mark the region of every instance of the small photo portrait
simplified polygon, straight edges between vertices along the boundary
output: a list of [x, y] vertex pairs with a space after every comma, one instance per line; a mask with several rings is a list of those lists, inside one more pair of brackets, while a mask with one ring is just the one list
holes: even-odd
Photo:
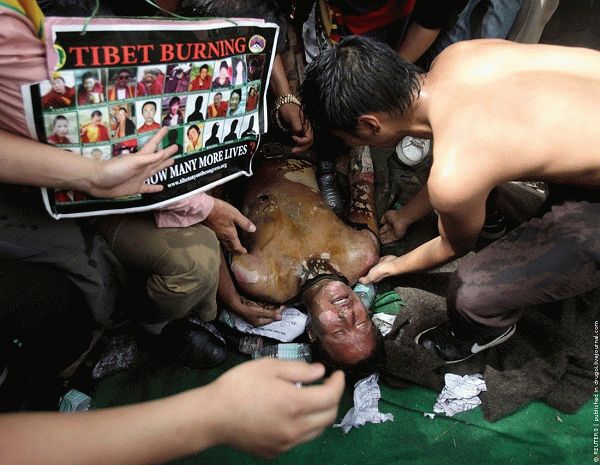
[[203, 147], [202, 142], [202, 137], [203, 133], [204, 125], [203, 123], [194, 123], [186, 126], [185, 139], [185, 153], [190, 153], [195, 152], [199, 150]]
[[259, 131], [258, 124], [258, 113], [253, 113], [255, 114], [248, 115], [244, 117], [242, 122], [241, 129], [241, 138], [248, 137], [256, 137]]
[[79, 110], [79, 124], [80, 138], [82, 143], [93, 143], [109, 141], [109, 112], [107, 107], [102, 107], [102, 108], [83, 110]]
[[265, 60], [265, 55], [261, 54], [253, 55], [251, 54], [246, 55], [247, 71], [248, 76], [247, 77], [248, 82], [257, 80], [261, 79], [263, 72]]
[[149, 95], [161, 95], [163, 92], [166, 75], [166, 65], [151, 65], [138, 68], [137, 79], [137, 88], [136, 95], [139, 97]]
[[222, 143], [222, 139], [223, 127], [224, 121], [217, 121], [212, 123], [206, 123], [204, 131], [204, 146], [208, 148], [208, 147], [220, 144]]
[[111, 116], [110, 118], [111, 124], [111, 139], [118, 139], [130, 136], [135, 135], [136, 128], [134, 111], [135, 107], [132, 103], [124, 103], [110, 107]]
[[137, 152], [138, 148], [138, 141], [135, 137], [126, 140], [120, 141], [112, 145], [112, 156], [116, 156], [129, 154]]
[[229, 96], [228, 109], [225, 115], [229, 117], [236, 116], [242, 116], [245, 112], [245, 101], [243, 98], [243, 88], [238, 88], [233, 90], [232, 90]]
[[104, 94], [104, 86], [102, 83], [100, 70], [78, 70], [74, 72], [77, 85], [77, 102], [79, 106], [103, 103], [105, 101]]
[[211, 62], [197, 62], [193, 63], [192, 68], [190, 74], [190, 78], [189, 91], [195, 91], [210, 90], [211, 86], [214, 67], [214, 62], [210, 61]]
[[230, 93], [229, 91], [217, 91], [210, 94], [209, 101], [206, 112], [206, 119], [217, 118], [222, 118], [227, 115], [228, 105], [228, 101]]
[[137, 119], [137, 133], [153, 132], [161, 128], [160, 120], [161, 116], [161, 103], [160, 99], [138, 99], [135, 104]]
[[84, 147], [82, 151], [82, 155], [86, 158], [94, 160], [101, 160], [106, 161], [111, 159], [111, 149], [109, 145], [99, 145], [101, 146]]
[[231, 57], [220, 61], [216, 61], [215, 64], [214, 78], [212, 82], [212, 89], [216, 89], [227, 88], [232, 85], [231, 77], [232, 79]]
[[118, 69], [111, 69], [107, 70], [108, 75], [107, 80], [107, 101], [112, 101], [123, 100], [133, 98], [136, 96], [136, 79], [135, 68], [122, 68]]
[[246, 112], [250, 112], [254, 110], [258, 107], [260, 96], [260, 82], [250, 84], [247, 88], [247, 92], [246, 96], [245, 109]]
[[232, 58], [232, 85], [236, 86], [240, 86], [244, 85], [247, 81], [247, 72], [245, 59], [243, 55], [241, 56], [237, 56]]
[[54, 72], [50, 80], [45, 80], [40, 83], [41, 102], [44, 109], [52, 109], [69, 108], [74, 107], [76, 103], [75, 80], [75, 74], [71, 71], [64, 71], [60, 72]]
[[229, 118], [225, 120], [223, 143], [236, 141], [240, 138], [242, 118]]
[[62, 145], [79, 144], [79, 137], [77, 125], [77, 112], [70, 112], [56, 115], [48, 114], [44, 115], [44, 124], [46, 133], [47, 143], [54, 145]]
[[166, 94], [187, 92], [190, 81], [190, 73], [192, 65], [189, 63], [182, 63], [180, 64], [173, 64], [167, 65], [167, 72], [164, 93]]
[[68, 190], [55, 190], [55, 201], [58, 203], [68, 203], [82, 201], [86, 200], [86, 194], [82, 192], [78, 191]]
[[187, 123], [197, 122], [198, 121], [204, 121], [208, 104], [208, 100], [209, 94], [203, 93], [204, 94], [192, 95], [188, 95], [187, 101], [185, 118]]
[[162, 126], [166, 126], [170, 127], [184, 124], [184, 117], [185, 107], [187, 100], [187, 96], [173, 96], [171, 97], [163, 97], [162, 102]]
[[162, 140], [163, 148], [166, 148], [172, 145], [177, 145], [177, 150], [174, 155], [179, 156], [183, 154], [183, 126], [179, 126], [171, 129], [168, 131], [167, 136]]

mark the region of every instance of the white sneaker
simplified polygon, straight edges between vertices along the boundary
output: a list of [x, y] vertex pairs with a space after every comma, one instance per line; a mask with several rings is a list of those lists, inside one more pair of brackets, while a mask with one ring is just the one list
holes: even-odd
[[399, 160], [404, 164], [411, 166], [416, 166], [424, 160], [430, 152], [431, 148], [431, 139], [425, 139], [409, 136], [405, 136], [397, 146], [396, 151]]

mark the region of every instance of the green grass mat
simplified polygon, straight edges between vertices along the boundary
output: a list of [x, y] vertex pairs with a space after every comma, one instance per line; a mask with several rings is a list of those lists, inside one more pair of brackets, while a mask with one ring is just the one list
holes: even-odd
[[[436, 416], [433, 420], [424, 416], [422, 412], [431, 412], [437, 396], [436, 392], [416, 387], [400, 390], [388, 388], [383, 384], [380, 411], [394, 413], [395, 421], [381, 424], [369, 424], [345, 434], [339, 429], [328, 428], [320, 437], [272, 460], [264, 460], [224, 447], [215, 448], [171, 463], [182, 465], [208, 464], [223, 465], [279, 464], [284, 465], [318, 464], [323, 465], [441, 465], [445, 464], [466, 465], [501, 464], [506, 465], [581, 465], [593, 463], [593, 400], [589, 401], [576, 415], [565, 415], [540, 402], [536, 402], [495, 423], [486, 422], [480, 407], [451, 418]], [[210, 382], [226, 369], [241, 361], [240, 357], [230, 356], [224, 366], [210, 370], [193, 370], [181, 367], [154, 364], [114, 374], [101, 382], [93, 395], [93, 408], [121, 405], [161, 397]], [[352, 406], [352, 393], [348, 389], [343, 398], [338, 415], [338, 422]]]

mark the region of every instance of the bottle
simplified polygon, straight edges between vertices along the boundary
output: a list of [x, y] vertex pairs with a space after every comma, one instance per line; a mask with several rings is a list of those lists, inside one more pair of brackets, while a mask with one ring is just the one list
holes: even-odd
[[375, 299], [376, 293], [375, 286], [371, 283], [366, 285], [361, 283], [357, 283], [353, 288], [354, 292], [358, 295], [362, 302], [365, 306], [368, 310], [372, 305]]
[[309, 363], [312, 359], [312, 355], [309, 343], [281, 343], [281, 344], [265, 346], [253, 353], [253, 358], [268, 357], [272, 357], [284, 360], [303, 360]]

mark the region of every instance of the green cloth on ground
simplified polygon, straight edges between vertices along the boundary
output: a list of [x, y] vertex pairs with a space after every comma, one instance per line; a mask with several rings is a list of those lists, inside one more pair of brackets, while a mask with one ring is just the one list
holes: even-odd
[[[327, 428], [323, 434], [308, 444], [304, 444], [272, 460], [264, 460], [224, 447], [218, 447], [170, 463], [182, 465], [212, 464], [217, 465], [244, 465], [259, 464], [294, 465], [324, 463], [328, 465], [435, 465], [446, 464], [469, 465], [493, 464], [512, 465], [580, 465], [593, 462], [593, 400], [588, 401], [575, 415], [564, 415], [540, 402], [534, 402], [493, 424], [486, 421], [480, 408], [449, 418], [437, 415], [433, 420], [424, 416], [422, 412], [431, 412], [438, 393], [424, 388], [414, 387], [398, 390], [381, 385], [382, 398], [379, 404], [380, 412], [395, 414], [395, 421], [381, 424], [368, 424], [345, 435], [337, 428]], [[108, 407], [158, 398], [210, 382], [231, 366], [244, 361], [242, 357], [230, 355], [223, 366], [209, 370], [197, 370], [155, 363], [117, 373], [101, 381], [93, 395], [92, 408]], [[352, 391], [346, 390], [336, 419], [338, 423], [352, 406]], [[222, 409], [227, 413], [227, 404]]]

